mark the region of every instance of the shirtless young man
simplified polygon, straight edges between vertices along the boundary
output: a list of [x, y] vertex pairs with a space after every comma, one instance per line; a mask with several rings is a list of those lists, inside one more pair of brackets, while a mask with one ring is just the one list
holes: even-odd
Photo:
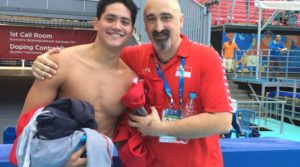
[[50, 103], [59, 98], [67, 97], [86, 101], [93, 105], [95, 112], [95, 118], [98, 125], [98, 131], [112, 138], [118, 118], [124, 109], [120, 101], [121, 97], [129, 88], [135, 74], [119, 57], [121, 50], [132, 35], [135, 19], [137, 12], [137, 8], [132, 0], [102, 0], [98, 2], [97, 13], [97, 17], [94, 18], [94, 28], [97, 32], [96, 38], [94, 42], [89, 44], [75, 46], [65, 49], [58, 54], [51, 56], [51, 60], [57, 63], [60, 67], [57, 71], [57, 75], [50, 80], [35, 80], [26, 98], [22, 113], [23, 114], [30, 110]]

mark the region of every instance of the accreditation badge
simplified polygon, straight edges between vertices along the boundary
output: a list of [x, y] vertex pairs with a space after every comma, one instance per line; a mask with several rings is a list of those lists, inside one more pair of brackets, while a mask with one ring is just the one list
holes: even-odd
[[[164, 109], [163, 112], [162, 117], [162, 121], [164, 122], [171, 121], [175, 121], [181, 119], [181, 114], [182, 114], [181, 110], [175, 109]], [[164, 136], [164, 135], [159, 137], [159, 142], [164, 143], [173, 143], [182, 144], [186, 144], [187, 142], [183, 140], [173, 136]]]

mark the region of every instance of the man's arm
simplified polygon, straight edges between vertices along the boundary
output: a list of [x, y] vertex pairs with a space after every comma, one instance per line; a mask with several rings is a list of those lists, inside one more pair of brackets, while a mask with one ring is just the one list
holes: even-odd
[[222, 49], [222, 57], [224, 57], [225, 53], [225, 44], [224, 42]]
[[[35, 80], [28, 93], [22, 110], [22, 114], [25, 113], [30, 110], [46, 105], [53, 101], [57, 98], [59, 91], [60, 86], [61, 86], [64, 81], [65, 77], [63, 72], [60, 69], [60, 72], [57, 76], [50, 80], [40, 81], [42, 80]], [[58, 61], [58, 55], [54, 55], [51, 57], [52, 61]]]
[[[64, 61], [59, 58], [63, 56], [61, 55], [56, 55], [51, 55], [51, 59], [46, 58], [47, 60], [58, 64], [59, 62], [60, 68], [56, 71], [58, 71], [57, 75], [51, 79], [46, 80], [44, 81], [37, 79], [36, 79], [27, 95], [21, 114], [23, 114], [30, 110], [35, 108], [44, 106], [52, 102], [58, 97], [60, 92], [59, 92], [61, 87], [66, 80], [67, 78], [68, 70], [65, 68], [69, 66], [66, 63], [69, 61]], [[87, 160], [87, 158], [81, 158], [82, 153], [86, 150], [85, 146], [83, 146], [77, 151], [72, 154], [64, 166], [64, 167], [79, 166], [86, 166]]]
[[240, 50], [237, 44], [235, 42], [235, 47], [236, 51], [240, 51]]
[[146, 136], [153, 136], [168, 135], [177, 137], [190, 139], [193, 138], [198, 138], [218, 134], [226, 133], [230, 131], [231, 127], [232, 113], [228, 112], [208, 113], [203, 113], [199, 114], [179, 120], [175, 121], [166, 122], [162, 122], [155, 108], [153, 106], [151, 114], [145, 117], [140, 117], [132, 114], [130, 115], [129, 124], [130, 126], [138, 128], [141, 133]]
[[286, 50], [287, 49], [281, 41], [279, 45], [280, 49], [281, 50]]

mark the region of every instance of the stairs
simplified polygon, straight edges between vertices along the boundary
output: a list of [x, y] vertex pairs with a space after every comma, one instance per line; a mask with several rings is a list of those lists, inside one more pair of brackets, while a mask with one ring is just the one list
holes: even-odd
[[248, 95], [250, 95], [250, 91], [248, 90], [239, 89], [239, 85], [232, 80], [231, 78], [232, 78], [231, 74], [227, 74], [227, 77], [230, 91], [231, 95], [231, 97], [237, 100], [238, 101], [252, 101], [251, 97]]
[[249, 96], [250, 92], [246, 90], [243, 90], [239, 89], [239, 88], [238, 84], [234, 83], [234, 81], [230, 80], [228, 82], [231, 95], [231, 97], [237, 100], [238, 101], [252, 101], [252, 100]]
[[231, 95], [232, 98], [237, 100], [238, 105], [238, 109], [249, 109], [253, 110], [257, 112], [261, 109], [259, 109], [260, 106], [255, 102], [256, 100], [251, 97], [250, 98], [251, 90], [248, 88], [244, 86], [246, 85], [240, 85], [233, 80], [230, 78], [232, 78], [232, 74], [228, 73], [230, 74], [227, 73], [227, 77], [230, 91]]

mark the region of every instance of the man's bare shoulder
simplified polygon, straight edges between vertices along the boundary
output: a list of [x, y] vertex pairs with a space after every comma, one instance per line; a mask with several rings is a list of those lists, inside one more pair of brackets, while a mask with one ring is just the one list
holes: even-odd
[[54, 54], [50, 56], [49, 57], [49, 58], [60, 66], [69, 66], [69, 64], [72, 64], [77, 61], [78, 57], [83, 53], [85, 53], [88, 48], [88, 45], [76, 45], [78, 46], [74, 46], [63, 49], [59, 54]]
[[60, 54], [62, 54], [60, 55], [64, 57], [67, 56], [75, 56], [73, 57], [80, 55], [84, 53], [90, 48], [89, 45], [90, 44], [86, 44], [82, 45], [78, 45], [66, 48], [62, 50]]
[[87, 50], [88, 49], [90, 49], [90, 45], [92, 44], [81, 44], [83, 45], [78, 45], [69, 47], [62, 50], [62, 53], [67, 54], [76, 53], [80, 53]]

